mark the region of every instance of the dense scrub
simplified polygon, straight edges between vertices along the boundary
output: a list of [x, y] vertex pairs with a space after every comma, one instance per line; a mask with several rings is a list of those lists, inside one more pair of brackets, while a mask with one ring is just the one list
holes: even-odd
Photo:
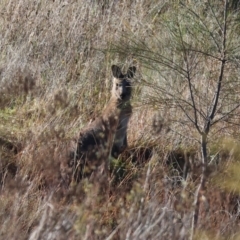
[[[170, 1], [80, 0], [56, 1], [36, 0], [9, 1], [3, 0], [0, 7], [0, 147], [0, 235], [2, 239], [189, 239], [194, 226], [194, 239], [236, 239], [240, 238], [239, 225], [239, 157], [239, 82], [239, 20], [238, 1], [227, 1], [227, 10], [222, 1]], [[111, 159], [108, 188], [108, 194], [101, 194], [101, 183], [92, 185], [85, 179], [79, 184], [72, 183], [68, 188], [62, 184], [62, 168], [66, 167], [66, 158], [69, 144], [78, 131], [101, 112], [110, 97], [112, 64], [121, 65], [125, 70], [133, 64], [138, 67], [133, 84], [132, 104], [134, 108], [128, 131], [128, 149], [117, 159]], [[210, 121], [212, 125], [207, 140], [206, 170], [202, 171], [201, 139], [199, 134], [208, 117], [219, 80], [221, 65], [224, 65], [222, 83], [215, 118]], [[196, 212], [196, 193], [203, 175], [205, 183], [200, 192]], [[193, 216], [198, 211], [198, 224], [192, 224]]]

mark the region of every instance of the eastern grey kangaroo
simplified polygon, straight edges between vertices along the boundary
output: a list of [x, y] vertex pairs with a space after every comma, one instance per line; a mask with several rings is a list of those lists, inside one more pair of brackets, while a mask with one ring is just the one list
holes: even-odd
[[77, 148], [71, 157], [73, 159], [75, 172], [74, 177], [78, 182], [83, 176], [89, 176], [100, 168], [106, 172], [108, 168], [108, 164], [110, 153], [113, 157], [117, 158], [122, 151], [127, 147], [127, 127], [132, 111], [132, 107], [130, 104], [131, 92], [131, 84], [130, 80], [134, 75], [137, 68], [133, 66], [129, 68], [126, 74], [123, 74], [118, 66], [114, 65], [111, 67], [113, 76], [113, 83], [111, 97], [106, 107], [103, 111], [100, 117], [96, 119], [89, 125], [80, 132], [77, 144]]

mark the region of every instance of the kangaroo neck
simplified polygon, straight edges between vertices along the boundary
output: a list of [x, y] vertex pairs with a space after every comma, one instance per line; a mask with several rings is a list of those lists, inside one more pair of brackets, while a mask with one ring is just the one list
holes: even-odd
[[119, 109], [125, 108], [129, 106], [130, 106], [130, 99], [126, 100], [119, 99], [114, 97], [111, 97], [109, 101], [109, 105], [115, 105], [116, 108], [121, 108]]

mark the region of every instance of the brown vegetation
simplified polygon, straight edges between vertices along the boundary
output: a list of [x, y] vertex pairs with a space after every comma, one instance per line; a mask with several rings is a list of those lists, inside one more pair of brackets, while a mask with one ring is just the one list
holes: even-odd
[[[1, 52], [0, 61], [0, 239], [192, 239], [239, 239], [239, 171], [240, 145], [239, 130], [239, 18], [238, 1], [132, 1], [58, 0], [52, 1], [36, 0], [9, 1], [3, 0], [0, 7]], [[125, 150], [125, 144], [110, 162], [109, 193], [103, 195], [99, 182], [90, 183], [86, 177], [79, 183], [72, 181], [70, 185], [63, 183], [62, 179], [72, 174], [66, 158], [69, 148], [69, 144], [77, 133], [99, 116], [111, 97], [111, 67], [115, 63], [125, 70], [134, 65], [138, 69], [133, 79], [131, 104], [132, 112], [127, 131], [128, 145]]]

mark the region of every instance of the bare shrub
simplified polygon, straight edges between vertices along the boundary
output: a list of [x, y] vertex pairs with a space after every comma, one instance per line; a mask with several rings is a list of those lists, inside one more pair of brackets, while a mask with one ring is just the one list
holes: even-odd
[[[3, 1], [0, 6], [0, 145], [0, 236], [5, 239], [189, 239], [193, 212], [198, 213], [197, 228], [194, 238], [199, 239], [237, 239], [239, 235], [239, 180], [238, 176], [239, 142], [239, 43], [238, 38], [239, 26], [237, 1], [225, 1], [229, 7], [227, 11], [222, 1], [128, 1], [124, 0], [104, 1], [82, 0], [54, 1], [37, 0]], [[69, 186], [67, 177], [71, 171], [66, 160], [67, 150], [74, 135], [99, 116], [110, 97], [111, 79], [111, 66], [114, 62], [124, 69], [133, 65], [138, 69], [134, 82], [131, 103], [134, 109], [127, 129], [128, 147], [111, 163], [110, 176], [110, 192], [101, 198], [99, 185], [83, 180], [81, 184], [74, 183]], [[191, 160], [196, 167], [183, 177], [181, 171], [167, 161], [184, 159], [193, 151]], [[207, 156], [204, 160], [207, 165], [207, 172], [202, 171], [199, 140], [210, 123], [210, 130], [207, 137]], [[204, 185], [198, 195], [199, 208], [194, 207], [194, 194], [202, 176], [206, 176]], [[215, 99], [215, 90], [220, 90], [217, 105]], [[215, 104], [217, 110], [211, 111]], [[224, 11], [226, 19], [224, 28]]]

